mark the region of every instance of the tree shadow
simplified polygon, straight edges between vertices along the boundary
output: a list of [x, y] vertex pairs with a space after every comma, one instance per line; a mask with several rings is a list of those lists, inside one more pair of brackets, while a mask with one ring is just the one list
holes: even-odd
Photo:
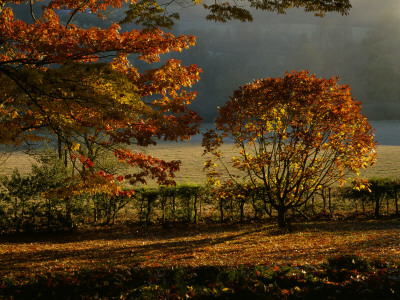
[[261, 230], [268, 230], [274, 225], [259, 223], [252, 224], [230, 223], [196, 224], [172, 223], [171, 228], [164, 228], [160, 225], [147, 227], [139, 225], [127, 226], [117, 226], [99, 227], [70, 231], [56, 232], [22, 233], [11, 234], [0, 236], [0, 244], [19, 244], [42, 243], [56, 243], [60, 244], [64, 243], [81, 242], [101, 240], [125, 240], [148, 239], [153, 240], [164, 239], [183, 238], [200, 236], [206, 234], [212, 234], [235, 233], [242, 230], [241, 235], [249, 234]]
[[293, 224], [295, 232], [302, 231], [331, 232], [329, 233], [335, 232], [339, 233], [344, 232], [361, 232], [375, 230], [387, 230], [396, 229], [400, 230], [400, 219], [385, 220], [369, 219], [371, 220], [355, 221], [350, 220], [330, 221], [317, 221], [297, 223]]
[[[177, 261], [185, 259], [181, 257], [191, 258], [193, 252], [208, 246], [218, 245], [238, 239], [242, 236], [252, 233], [248, 231], [244, 231], [237, 234], [231, 234], [227, 236], [208, 238], [197, 238], [194, 240], [179, 240], [169, 241], [168, 237], [164, 236], [163, 241], [157, 242], [153, 242], [148, 240], [144, 241], [140, 245], [140, 241], [134, 244], [128, 244], [116, 247], [111, 244], [110, 247], [106, 247], [104, 244], [87, 249], [65, 249], [62, 245], [56, 249], [33, 249], [30, 251], [24, 251], [20, 252], [16, 251], [0, 253], [0, 273], [6, 272], [11, 263], [14, 272], [23, 271], [25, 272], [28, 265], [42, 264], [48, 262], [54, 262], [73, 259], [73, 260], [85, 262], [94, 262], [98, 264], [106, 264], [118, 262], [127, 262], [130, 266], [139, 265], [146, 261], [148, 257], [157, 252], [161, 259], [170, 259], [174, 260], [174, 257], [178, 257]], [[211, 232], [218, 234], [224, 228], [220, 228]], [[84, 242], [96, 241], [98, 239], [85, 239]], [[183, 236], [175, 234], [176, 235], [169, 234], [169, 236]], [[79, 240], [73, 240], [72, 242], [79, 242]], [[112, 236], [108, 238], [112, 241]], [[154, 238], [163, 238], [155, 236]], [[201, 252], [207, 250], [199, 250]]]
[[[162, 227], [142, 228], [138, 227], [122, 228], [105, 228], [98, 230], [85, 230], [59, 236], [52, 234], [39, 237], [20, 237], [2, 238], [0, 250], [0, 274], [5, 274], [10, 271], [17, 272], [26, 272], [31, 266], [37, 269], [41, 266], [74, 264], [79, 267], [91, 267], [102, 264], [107, 265], [111, 264], [131, 266], [143, 266], [149, 263], [164, 265], [182, 265], [199, 264], [197, 257], [202, 258], [218, 255], [222, 257], [221, 264], [233, 265], [242, 262], [235, 257], [249, 257], [249, 261], [256, 263], [260, 262], [263, 258], [268, 258], [271, 265], [276, 262], [319, 261], [340, 253], [356, 253], [361, 249], [365, 249], [364, 253], [381, 253], [388, 247], [397, 248], [397, 253], [400, 253], [399, 245], [397, 240], [400, 235], [400, 223], [396, 220], [381, 222], [322, 222], [298, 223], [292, 224], [295, 228], [294, 233], [305, 232], [321, 234], [326, 231], [329, 236], [333, 233], [340, 235], [345, 233], [345, 239], [341, 244], [323, 245], [308, 243], [286, 247], [285, 243], [296, 242], [296, 236], [290, 237], [290, 233], [280, 239], [275, 226], [268, 224], [226, 224], [210, 225], [204, 224], [182, 228], [163, 229]], [[366, 237], [362, 242], [351, 239], [352, 234], [363, 233], [368, 231], [379, 232]], [[206, 259], [200, 264], [210, 264], [216, 260]], [[383, 230], [393, 230], [393, 237], [391, 232], [383, 234]], [[257, 238], [261, 238], [261, 247], [258, 243]]]

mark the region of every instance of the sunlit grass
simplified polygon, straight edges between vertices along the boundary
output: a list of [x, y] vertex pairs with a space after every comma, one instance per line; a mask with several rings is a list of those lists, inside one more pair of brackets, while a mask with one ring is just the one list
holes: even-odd
[[[181, 170], [177, 174], [176, 181], [181, 184], [188, 183], [202, 184], [206, 182], [206, 174], [203, 172], [204, 162], [207, 158], [203, 156], [203, 149], [199, 143], [190, 142], [186, 143], [162, 143], [156, 146], [152, 146], [144, 149], [146, 153], [167, 160], [182, 160]], [[385, 177], [400, 178], [400, 146], [377, 146], [377, 164], [372, 167], [362, 171], [361, 176], [367, 178], [381, 178]], [[23, 175], [29, 174], [31, 164], [35, 162], [34, 159], [23, 153], [13, 153], [2, 165], [0, 169], [0, 176], [5, 175], [10, 175], [13, 169], [18, 168]], [[228, 159], [233, 156], [237, 155], [237, 151], [232, 149], [234, 144], [224, 144], [222, 148], [224, 155]], [[152, 186], [156, 183], [150, 183]], [[120, 170], [124, 172], [127, 170]]]

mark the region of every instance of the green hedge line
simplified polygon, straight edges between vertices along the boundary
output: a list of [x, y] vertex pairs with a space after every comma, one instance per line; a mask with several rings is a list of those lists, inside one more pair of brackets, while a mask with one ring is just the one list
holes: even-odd
[[[55, 230], [72, 229], [83, 224], [108, 224], [113, 223], [120, 212], [125, 210], [125, 219], [145, 224], [162, 223], [167, 226], [175, 222], [194, 223], [200, 220], [239, 221], [270, 218], [274, 216], [274, 212], [267, 200], [262, 186], [254, 187], [239, 184], [227, 187], [213, 187], [194, 185], [163, 186], [155, 188], [136, 188], [134, 197], [120, 196], [110, 196], [106, 194], [84, 194], [64, 199], [42, 196], [45, 192], [51, 189], [62, 189], [65, 183], [65, 170], [61, 162], [39, 166], [33, 166], [32, 175], [22, 176], [16, 169], [10, 178], [5, 177], [0, 180], [0, 232]], [[321, 214], [333, 213], [335, 207], [342, 203], [348, 203], [341, 210], [361, 207], [364, 214], [371, 212], [376, 216], [380, 216], [386, 205], [386, 213], [392, 212], [399, 215], [398, 194], [400, 190], [399, 181], [391, 179], [370, 179], [370, 191], [358, 191], [349, 187], [330, 189], [323, 189], [317, 197], [292, 213], [304, 217]]]
[[400, 181], [396, 179], [388, 178], [373, 178], [369, 180], [369, 190], [358, 190], [347, 187], [339, 189], [342, 198], [349, 199], [355, 203], [359, 203], [364, 213], [366, 212], [366, 207], [369, 203], [372, 207], [372, 209], [375, 216], [379, 216], [384, 205], [386, 204], [387, 211], [389, 211], [389, 201], [393, 199], [393, 203], [395, 214], [399, 215], [399, 203], [398, 199], [400, 190]]

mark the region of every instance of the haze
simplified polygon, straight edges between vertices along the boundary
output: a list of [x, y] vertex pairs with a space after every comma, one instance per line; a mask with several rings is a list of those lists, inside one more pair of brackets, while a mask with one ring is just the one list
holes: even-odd
[[[196, 64], [203, 69], [200, 82], [192, 88], [198, 92], [198, 96], [192, 108], [202, 116], [205, 122], [212, 122], [217, 113], [217, 107], [223, 105], [236, 88], [255, 79], [282, 76], [288, 71], [306, 69], [320, 77], [340, 76], [340, 84], [349, 84], [356, 100], [363, 102], [363, 111], [370, 120], [381, 120], [400, 119], [400, 0], [352, 0], [349, 15], [343, 16], [338, 13], [329, 13], [323, 18], [315, 17], [313, 12], [306, 13], [303, 9], [289, 9], [286, 14], [264, 11], [252, 11], [254, 19], [252, 23], [242, 23], [238, 21], [230, 21], [222, 24], [204, 20], [207, 12], [200, 6], [181, 8], [176, 6], [171, 8], [181, 13], [181, 19], [171, 31], [175, 34], [191, 34], [197, 36], [197, 46], [178, 54], [174, 53], [170, 57], [181, 59], [185, 65]], [[75, 22], [81, 26], [107, 26], [94, 15], [86, 14], [77, 18]], [[122, 11], [114, 10], [106, 15], [113, 21], [121, 20], [125, 16]], [[132, 62], [140, 68], [149, 68], [149, 65], [140, 62]], [[14, 8], [17, 14], [23, 11], [19, 5]], [[132, 28], [133, 24], [125, 24], [123, 28]], [[31, 18], [27, 15], [22, 17]], [[40, 9], [41, 5], [35, 8]]]
[[341, 84], [349, 84], [352, 88], [353, 95], [358, 101], [362, 101], [364, 112], [370, 120], [400, 119], [400, 0], [357, 0], [351, 2], [353, 7], [347, 17], [336, 13], [330, 13], [324, 18], [315, 17], [312, 13], [306, 13], [301, 9], [291, 9], [284, 15], [262, 11], [254, 13], [254, 20], [251, 24], [234, 21], [222, 24], [204, 20], [206, 13], [201, 7], [186, 9], [179, 24], [174, 29], [174, 33], [190, 33], [197, 36], [197, 46], [183, 53], [180, 57], [186, 64], [196, 64], [203, 69], [202, 80], [193, 88], [199, 92], [193, 108], [201, 114], [206, 121], [212, 121], [217, 111], [216, 107], [222, 105], [239, 85], [243, 85], [257, 78], [282, 76], [286, 71], [307, 69], [321, 77], [339, 76]]

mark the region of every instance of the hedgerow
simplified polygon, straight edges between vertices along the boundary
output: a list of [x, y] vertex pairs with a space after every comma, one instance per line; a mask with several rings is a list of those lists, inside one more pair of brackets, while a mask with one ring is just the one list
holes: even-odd
[[[122, 216], [125, 221], [136, 222], [146, 225], [161, 223], [167, 226], [177, 223], [196, 223], [200, 221], [235, 221], [242, 222], [276, 217], [276, 212], [266, 200], [266, 192], [264, 187], [244, 184], [213, 186], [188, 184], [173, 186], [145, 187], [135, 188], [133, 196], [124, 195], [94, 194], [85, 193], [61, 199], [47, 192], [52, 189], [61, 189], [66, 185], [65, 168], [61, 162], [50, 161], [39, 166], [34, 165], [32, 174], [23, 176], [16, 169], [11, 176], [0, 178], [0, 232], [43, 231], [70, 230], [82, 225], [114, 224]], [[347, 212], [378, 217], [384, 213], [399, 216], [398, 196], [400, 189], [398, 179], [380, 178], [369, 180], [369, 190], [357, 190], [351, 187], [322, 188], [316, 196], [299, 208], [293, 209], [289, 219], [330, 218], [337, 212]]]

